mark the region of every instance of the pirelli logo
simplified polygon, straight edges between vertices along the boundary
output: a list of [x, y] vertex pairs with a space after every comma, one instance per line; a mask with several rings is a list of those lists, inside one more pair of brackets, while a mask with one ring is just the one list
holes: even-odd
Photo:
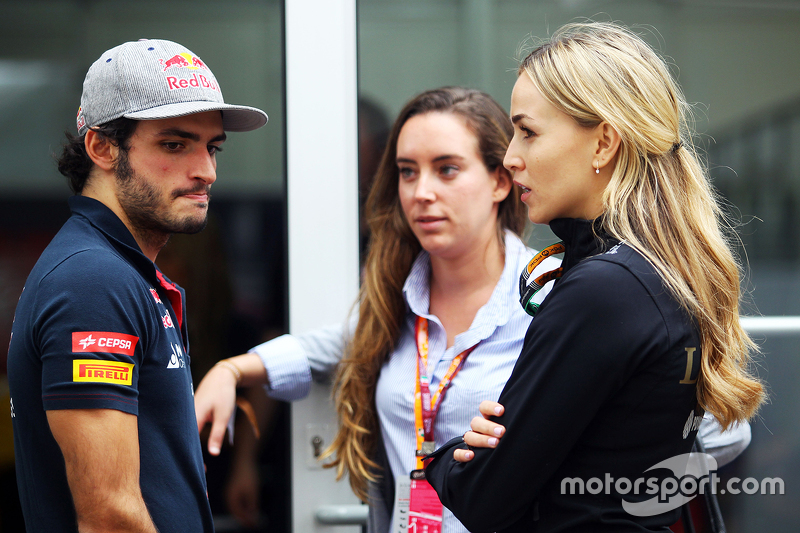
[[93, 332], [72, 332], [72, 353], [110, 353], [133, 356], [136, 345], [139, 339], [138, 337], [121, 333], [111, 332]]
[[107, 361], [92, 359], [85, 359], [81, 360], [73, 360], [73, 382], [84, 382], [107, 383], [132, 386], [132, 377], [134, 364], [114, 361]]

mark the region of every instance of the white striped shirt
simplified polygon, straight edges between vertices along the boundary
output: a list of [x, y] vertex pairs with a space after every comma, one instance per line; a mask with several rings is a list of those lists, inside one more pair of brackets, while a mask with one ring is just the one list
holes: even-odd
[[[468, 430], [471, 419], [479, 414], [477, 405], [484, 400], [496, 400], [511, 373], [522, 346], [523, 338], [531, 319], [518, 303], [518, 276], [534, 253], [513, 234], [507, 231], [505, 239], [505, 263], [501, 277], [488, 302], [478, 311], [469, 330], [455, 336], [454, 345], [447, 349], [447, 335], [438, 318], [429, 314], [429, 287], [430, 261], [427, 252], [420, 252], [402, 289], [409, 311], [397, 347], [383, 367], [377, 384], [376, 403], [388, 459], [395, 478], [405, 477], [415, 468], [414, 399], [416, 376], [417, 352], [414, 336], [414, 323], [417, 315], [429, 319], [429, 369], [432, 391], [436, 388], [454, 356], [472, 346], [478, 344], [452, 382], [441, 405], [434, 426], [437, 447]], [[286, 335], [252, 349], [261, 357], [270, 379], [268, 393], [276, 399], [289, 400], [300, 399], [308, 393], [311, 378], [322, 379], [329, 377], [342, 355], [345, 339], [342, 326], [332, 326], [298, 336]], [[467, 531], [445, 508], [442, 533], [463, 533]], [[351, 333], [356, 323], [353, 319], [347, 329]]]

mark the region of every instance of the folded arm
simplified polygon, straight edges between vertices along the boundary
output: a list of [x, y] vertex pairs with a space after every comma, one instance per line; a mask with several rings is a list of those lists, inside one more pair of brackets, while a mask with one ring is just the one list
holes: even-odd
[[[652, 329], [664, 327], [657, 320], [645, 327], [638, 327], [638, 309], [632, 309], [628, 302], [637, 301], [653, 307], [649, 312], [655, 314], [655, 308], [642, 286], [622, 274], [619, 283], [598, 284], [576, 278], [557, 286], [551, 297], [559, 293], [532, 322], [517, 364], [498, 401], [505, 408], [501, 416], [491, 416], [483, 422], [480, 417], [473, 420], [473, 430], [465, 435], [466, 442], [472, 446], [473, 459], [466, 463], [466, 450], [435, 454], [425, 472], [443, 502], [470, 531], [493, 531], [507, 527], [521, 518], [538, 498], [543, 487], [554, 475], [606, 400], [618, 390], [636, 368], [630, 354], [649, 353], [648, 342], [660, 336]], [[637, 322], [633, 331], [624, 335], [608, 334], [622, 330]], [[485, 431], [493, 433], [496, 428], [501, 432], [496, 443]]]

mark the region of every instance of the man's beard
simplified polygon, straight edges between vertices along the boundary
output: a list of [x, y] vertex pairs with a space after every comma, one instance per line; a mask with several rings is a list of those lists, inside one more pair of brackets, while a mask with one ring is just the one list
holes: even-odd
[[206, 193], [210, 201], [209, 187], [204, 184], [192, 189], [174, 191], [169, 199], [165, 200], [159, 197], [159, 192], [155, 187], [134, 171], [130, 164], [126, 151], [120, 149], [115, 171], [118, 187], [118, 201], [126, 214], [135, 232], [143, 236], [157, 239], [161, 235], [167, 237], [173, 233], [195, 234], [204, 229], [207, 224], [208, 215], [207, 210], [202, 218], [187, 216], [182, 219], [171, 215], [169, 211], [169, 201], [181, 195], [188, 194]]

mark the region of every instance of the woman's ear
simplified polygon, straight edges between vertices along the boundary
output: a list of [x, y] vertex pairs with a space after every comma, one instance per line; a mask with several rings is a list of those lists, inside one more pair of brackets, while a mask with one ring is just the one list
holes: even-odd
[[607, 122], [603, 122], [596, 127], [597, 141], [597, 147], [594, 155], [597, 167], [602, 168], [614, 160], [618, 152], [621, 141], [621, 137], [615, 128], [614, 128]]
[[97, 167], [109, 172], [114, 170], [119, 152], [119, 148], [111, 143], [107, 138], [99, 134], [90, 128], [86, 133], [84, 143], [87, 154]]
[[513, 186], [513, 181], [508, 170], [502, 166], [498, 166], [492, 173], [492, 177], [495, 183], [495, 187], [493, 193], [493, 201], [497, 203], [501, 202], [507, 198]]

